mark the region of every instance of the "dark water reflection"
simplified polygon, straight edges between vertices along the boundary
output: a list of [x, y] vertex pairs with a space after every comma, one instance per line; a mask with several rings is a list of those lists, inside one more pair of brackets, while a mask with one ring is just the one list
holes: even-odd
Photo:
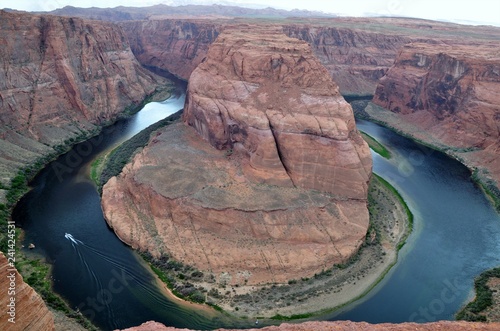
[[357, 127], [368, 133], [389, 148], [395, 157], [387, 160], [374, 153], [374, 171], [386, 179], [399, 190], [415, 215], [415, 230], [400, 254], [399, 262], [385, 280], [360, 304], [351, 305], [331, 319], [377, 322], [402, 322], [407, 321], [424, 322], [453, 319], [455, 314], [473, 293], [473, 279], [484, 270], [500, 265], [500, 218], [479, 188], [474, 185], [470, 178], [470, 172], [460, 163], [442, 154], [415, 143], [378, 125], [360, 120]]
[[[23, 244], [35, 243], [37, 251], [53, 264], [54, 289], [98, 326], [105, 330], [134, 326], [149, 320], [155, 320], [171, 326], [205, 329], [224, 327], [253, 327], [253, 321], [231, 320], [221, 314], [194, 311], [166, 298], [152, 274], [135, 252], [121, 242], [107, 226], [103, 218], [98, 193], [88, 177], [89, 164], [100, 154], [160, 119], [182, 108], [184, 95], [180, 95], [161, 103], [152, 103], [132, 118], [105, 130], [103, 134], [75, 147], [72, 151], [47, 166], [32, 183], [34, 188], [16, 207], [13, 218], [27, 233]], [[471, 294], [474, 277], [484, 270], [500, 264], [500, 219], [481, 192], [470, 180], [470, 174], [464, 166], [442, 154], [418, 145], [390, 131], [372, 123], [360, 121], [358, 126], [387, 146], [395, 156], [388, 161], [374, 154], [374, 170], [394, 185], [401, 193], [415, 214], [415, 230], [400, 254], [399, 262], [381, 284], [360, 303], [348, 307], [336, 315], [322, 318], [377, 322], [430, 321], [438, 319], [452, 319], [454, 314]]]

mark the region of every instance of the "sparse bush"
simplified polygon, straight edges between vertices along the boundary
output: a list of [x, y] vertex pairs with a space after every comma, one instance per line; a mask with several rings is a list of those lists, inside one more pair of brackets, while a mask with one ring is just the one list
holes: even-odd
[[495, 268], [490, 270], [483, 272], [480, 276], [475, 279], [474, 285], [476, 293], [476, 296], [474, 300], [466, 305], [456, 316], [456, 319], [460, 320], [475, 321], [486, 321], [486, 317], [479, 314], [482, 312], [493, 304], [492, 291], [487, 284], [490, 278], [500, 278], [500, 268]]

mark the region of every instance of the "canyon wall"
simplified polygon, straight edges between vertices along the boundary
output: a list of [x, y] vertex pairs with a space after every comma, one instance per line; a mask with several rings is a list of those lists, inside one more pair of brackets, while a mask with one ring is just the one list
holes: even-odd
[[[400, 49], [409, 42], [422, 42], [432, 45], [442, 42], [471, 41], [483, 40], [488, 41], [495, 40], [497, 32], [494, 27], [476, 27], [414, 19], [388, 18], [344, 18], [316, 19], [297, 18], [293, 19], [277, 19], [275, 25], [281, 27], [287, 36], [306, 41], [310, 44], [315, 55], [328, 70], [343, 94], [373, 94], [379, 79], [384, 76], [393, 63]], [[158, 19], [139, 21], [120, 22], [129, 39], [132, 50], [142, 64], [166, 70], [187, 81], [191, 73], [206, 55], [209, 46], [215, 39], [224, 26], [249, 21], [241, 18], [195, 19]]]
[[338, 27], [314, 26], [314, 23], [305, 25], [293, 24], [283, 25], [284, 32], [289, 36], [308, 42], [311, 46], [315, 54], [321, 62], [328, 70], [344, 94], [373, 94], [379, 79], [384, 76], [389, 67], [393, 64], [395, 56], [400, 48], [411, 40], [409, 36], [394, 34], [385, 34], [381, 32]]
[[191, 73], [207, 54], [208, 48], [218, 35], [221, 28], [221, 22], [209, 20], [192, 20], [167, 19], [163, 20], [149, 20], [124, 22], [120, 24], [129, 40], [131, 48], [140, 63], [146, 66], [153, 67], [165, 70], [182, 79], [187, 80]]
[[2, 64], [0, 69], [0, 181], [6, 186], [19, 169], [38, 161], [44, 156], [57, 154], [62, 147], [98, 131], [99, 127], [117, 119], [127, 107], [138, 106], [145, 97], [166, 86], [166, 81], [142, 68], [131, 51], [126, 37], [118, 26], [110, 23], [46, 15], [37, 15], [0, 11], [0, 60]]
[[150, 252], [154, 257], [169, 256], [202, 271], [207, 281], [212, 274], [214, 281], [199, 284], [209, 289], [224, 284], [233, 284], [251, 291], [253, 286], [309, 277], [351, 257], [363, 243], [368, 226], [367, 187], [371, 174], [371, 156], [367, 145], [356, 130], [352, 110], [342, 97], [327, 71], [314, 56], [307, 43], [285, 36], [278, 27], [242, 26], [226, 27], [211, 46], [206, 59], [191, 75], [183, 120], [190, 126], [179, 123], [159, 131], [118, 177], [113, 177], [103, 188], [102, 203], [105, 219], [123, 241], [135, 248]]
[[[316, 56], [327, 69], [343, 93], [370, 94], [374, 92], [378, 79], [382, 77], [393, 62], [399, 48], [411, 40], [407, 36], [387, 34], [376, 32], [326, 26], [322, 23], [300, 24], [294, 24], [284, 21], [283, 30], [286, 35], [308, 42], [311, 46]], [[191, 73], [207, 54], [208, 47], [215, 39], [224, 26], [234, 24], [234, 20], [224, 19], [152, 19], [150, 20], [124, 22], [120, 23], [127, 35], [134, 53], [142, 64], [166, 70], [183, 79], [187, 80]], [[335, 21], [328, 22], [334, 25]]]
[[373, 102], [378, 105], [393, 112], [388, 116], [384, 110], [373, 111], [373, 115], [408, 134], [442, 149], [458, 158], [472, 169], [478, 168], [477, 174], [484, 182], [493, 184], [492, 189], [500, 183], [500, 110], [500, 42], [471, 42], [466, 44], [456, 43], [434, 44], [411, 43], [402, 48], [394, 64], [385, 77], [380, 80]]
[[[0, 251], [0, 287], [2, 291], [0, 294], [0, 305], [1, 309], [0, 326], [0, 330], [26, 330], [24, 331], [54, 330], [54, 318], [51, 312], [49, 311], [41, 297], [27, 284], [23, 280], [22, 276], [18, 273], [16, 269], [9, 265], [9, 262], [3, 253]], [[14, 302], [13, 308], [7, 306]], [[7, 313], [13, 311], [13, 316]], [[8, 294], [13, 290], [13, 295]]]

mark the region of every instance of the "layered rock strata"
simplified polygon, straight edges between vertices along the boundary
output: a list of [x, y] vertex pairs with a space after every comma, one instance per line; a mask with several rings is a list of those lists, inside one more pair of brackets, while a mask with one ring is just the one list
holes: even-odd
[[24, 282], [22, 276], [10, 264], [4, 254], [0, 251], [0, 287], [2, 290], [0, 294], [0, 304], [2, 311], [0, 318], [0, 330], [23, 330], [28, 331], [51, 330], [55, 330], [54, 323], [54, 318], [42, 299], [29, 285]]
[[192, 265], [215, 278], [217, 283], [247, 285], [277, 283], [308, 276], [346, 260], [356, 252], [364, 239], [368, 225], [368, 214], [366, 204], [367, 186], [371, 173], [371, 159], [368, 147], [355, 128], [352, 110], [339, 94], [338, 88], [314, 56], [306, 43], [285, 36], [274, 28], [238, 26], [224, 31], [211, 47], [207, 58], [193, 73], [190, 80], [184, 118], [189, 127], [180, 123], [160, 131], [123, 171], [120, 176], [112, 178], [103, 188], [102, 203], [105, 218], [121, 239], [133, 247], [151, 252], [154, 256], [169, 255], [178, 261]]
[[154, 92], [156, 88], [166, 84], [165, 80], [143, 69], [132, 53], [126, 37], [118, 26], [107, 22], [86, 21], [81, 19], [0, 11], [0, 59], [2, 63], [0, 70], [0, 179], [6, 185], [19, 168], [33, 163], [42, 156], [55, 153], [54, 147], [65, 145], [82, 138], [105, 124], [115, 120], [126, 108], [139, 105], [146, 96]]
[[187, 80], [192, 72], [207, 54], [209, 45], [215, 40], [218, 35], [221, 28], [221, 23], [216, 21], [208, 20], [191, 20], [166, 19], [162, 20], [149, 20], [124, 22], [120, 24], [128, 38], [132, 49], [139, 62], [147, 66], [166, 70], [172, 74], [182, 79]]
[[[409, 42], [424, 42], [431, 45], [442, 42], [471, 41], [491, 41], [497, 39], [498, 28], [483, 26], [478, 27], [406, 18], [347, 18], [315, 19], [296, 18], [281, 21], [277, 26], [281, 26], [286, 35], [308, 42], [316, 56], [328, 70], [343, 94], [373, 94], [379, 79], [384, 76], [393, 63], [400, 49]], [[132, 49], [142, 64], [170, 71], [179, 77], [187, 80], [192, 72], [205, 56], [209, 46], [224, 27], [242, 19], [173, 19], [157, 19], [139, 21], [120, 22], [130, 40]]]
[[472, 169], [480, 168], [479, 176], [487, 182], [494, 181], [497, 187], [500, 181], [500, 105], [500, 43], [447, 44], [432, 45], [415, 43], [405, 46], [399, 54], [394, 65], [380, 81], [373, 102], [393, 113], [390, 117], [381, 109], [372, 113], [389, 124], [423, 141], [436, 146], [457, 157]]
[[351, 28], [289, 24], [283, 26], [284, 31], [288, 36], [300, 39], [309, 43], [317, 57], [328, 70], [335, 81], [340, 87], [343, 94], [373, 94], [379, 79], [384, 76], [388, 69], [393, 63], [399, 49], [411, 40], [409, 36], [402, 34], [382, 33], [375, 30], [373, 31]]
[[[480, 323], [458, 322], [443, 321], [424, 324], [409, 323], [393, 324], [384, 323], [380, 324], [372, 324], [361, 322], [339, 321], [333, 322], [309, 322], [298, 324], [283, 324], [279, 326], [273, 326], [256, 329], [247, 329], [250, 331], [338, 331], [469, 331], [473, 330], [480, 331], [494, 331], [500, 329], [500, 323]], [[122, 331], [191, 331], [187, 329], [179, 329], [165, 326], [160, 323], [150, 321], [139, 326], [126, 329]], [[219, 329], [215, 331], [236, 331], [238, 330]]]
[[187, 99], [183, 119], [213, 146], [219, 149], [229, 149], [246, 156], [242, 166], [245, 175], [258, 182], [288, 187], [293, 186], [326, 192], [349, 198], [366, 199], [368, 182], [371, 171], [371, 158], [369, 150], [356, 129], [351, 107], [340, 95], [338, 87], [332, 80], [326, 70], [314, 56], [308, 44], [293, 38], [287, 38], [278, 29], [252, 26], [237, 26], [228, 28], [211, 46], [206, 59], [190, 76]]

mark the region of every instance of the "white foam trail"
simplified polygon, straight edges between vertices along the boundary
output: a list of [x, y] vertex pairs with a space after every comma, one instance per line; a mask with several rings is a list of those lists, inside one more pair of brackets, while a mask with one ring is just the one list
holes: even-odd
[[79, 244], [83, 244], [83, 242], [75, 238], [70, 234], [69, 233], [65, 233], [65, 238], [69, 240], [73, 243], [79, 245]]

